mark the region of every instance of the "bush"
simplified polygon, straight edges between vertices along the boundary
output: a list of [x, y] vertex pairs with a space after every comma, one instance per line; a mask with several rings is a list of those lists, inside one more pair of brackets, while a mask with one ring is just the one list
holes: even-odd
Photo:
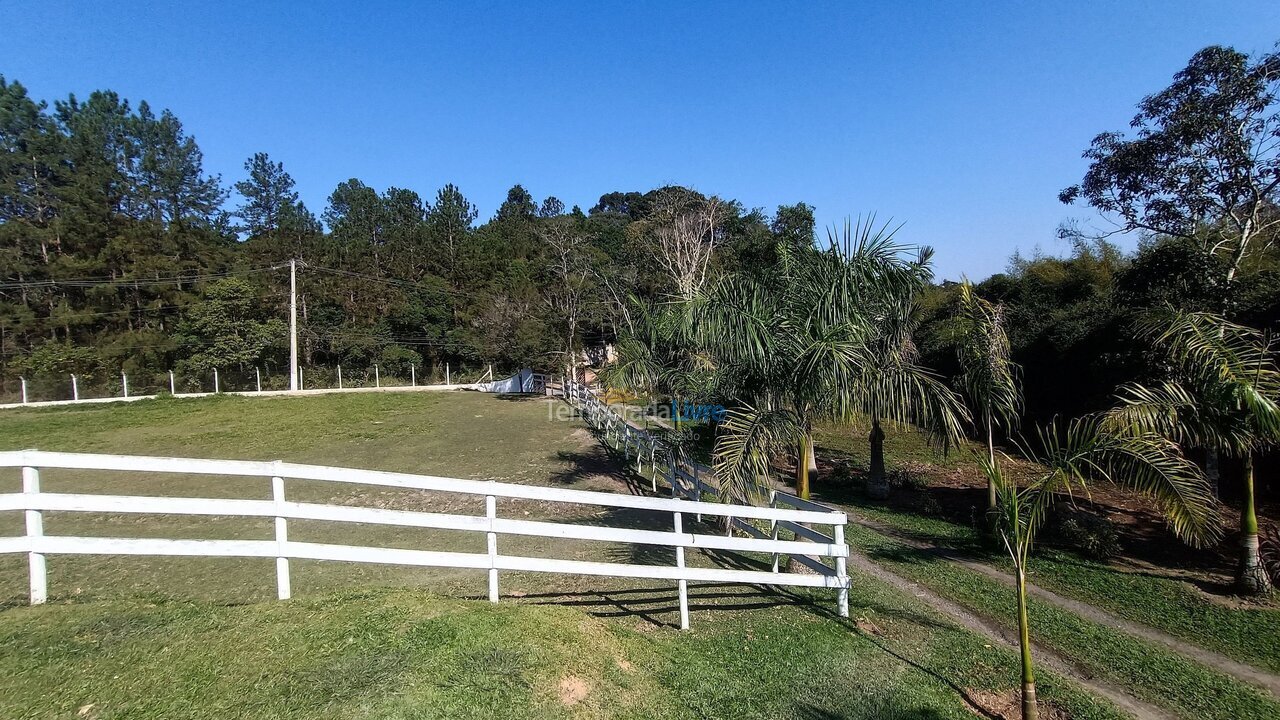
[[923, 491], [927, 488], [928, 483], [926, 478], [909, 467], [895, 467], [887, 471], [887, 479], [890, 487], [903, 490]]
[[1108, 519], [1097, 514], [1066, 506], [1060, 506], [1054, 510], [1045, 528], [1045, 537], [1050, 544], [1070, 549], [1094, 560], [1107, 560], [1119, 554], [1121, 548], [1115, 524]]
[[1280, 587], [1280, 524], [1273, 524], [1268, 528], [1262, 529], [1261, 534], [1260, 554], [1264, 568], [1271, 578], [1273, 587]]

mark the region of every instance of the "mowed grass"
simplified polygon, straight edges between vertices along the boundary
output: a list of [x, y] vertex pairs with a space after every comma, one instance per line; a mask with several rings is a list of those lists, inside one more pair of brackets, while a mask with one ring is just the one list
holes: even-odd
[[[1140, 571], [1084, 558], [1070, 552], [1041, 546], [1030, 564], [1031, 581], [1058, 593], [1078, 599], [1236, 659], [1280, 674], [1280, 609], [1273, 604], [1245, 604], [1232, 602], [1229, 598], [1212, 597], [1170, 568], [1168, 573], [1149, 567]], [[843, 503], [867, 517], [904, 533], [909, 537], [967, 553], [1009, 570], [1008, 557], [984, 542], [975, 528], [902, 508], [887, 507], [845, 487], [833, 493]], [[945, 456], [929, 446], [921, 432], [899, 429], [886, 439], [887, 462], [892, 466], [907, 463], [932, 466], [944, 472], [973, 464], [971, 448], [963, 448]], [[849, 431], [829, 428], [820, 437], [821, 446], [849, 455], [856, 464], [865, 465], [866, 444]], [[817, 494], [834, 489], [823, 487], [821, 476], [815, 484]], [[1188, 554], [1202, 551], [1186, 548]], [[1178, 542], [1170, 535], [1169, 543]]]
[[[1009, 697], [1017, 682], [1015, 655], [956, 627], [915, 600], [871, 579], [854, 576], [851, 622], [834, 617], [831, 592], [775, 593], [761, 588], [693, 585], [691, 632], [679, 632], [675, 588], [594, 578], [503, 573], [500, 604], [465, 599], [485, 594], [482, 573], [294, 561], [294, 600], [275, 602], [272, 562], [222, 559], [50, 557], [52, 602], [40, 607], [25, 607], [26, 558], [0, 558], [0, 582], [9, 605], [0, 614], [0, 717], [161, 718], [563, 718], [971, 718], [976, 704]], [[294, 461], [627, 492], [616, 464], [576, 422], [550, 421], [546, 401], [420, 393], [273, 399], [211, 398], [0, 414], [0, 447]], [[164, 537], [271, 537], [271, 524], [230, 519], [46, 513], [48, 533]], [[46, 490], [267, 498], [267, 479], [47, 472], [41, 477]], [[328, 524], [290, 523], [291, 538], [439, 549], [483, 549], [483, 538]], [[404, 493], [300, 483], [289, 485], [290, 498], [478, 514], [464, 502], [427, 493]], [[521, 554], [673, 564], [671, 553], [642, 548], [503, 537], [499, 546]], [[671, 519], [525, 504], [499, 504], [504, 514], [665, 529]], [[1047, 673], [1041, 680], [1041, 697], [1079, 719], [1119, 718], [1115, 709]], [[6, 532], [21, 533], [21, 518], [10, 512]], [[712, 560], [691, 552], [690, 564]], [[14, 471], [4, 489], [19, 487]]]
[[[375, 590], [236, 606], [180, 601], [110, 601], [9, 609], [0, 614], [0, 716], [8, 718], [433, 718], [748, 718], [960, 720], [975, 717], [972, 703], [1002, 696], [1016, 683], [1014, 656], [944, 622], [907, 598], [870, 581], [855, 583], [853, 609], [862, 630], [805, 604], [702, 612], [692, 631], [662, 630], [643, 623], [603, 620], [574, 607], [458, 600], [411, 590]], [[1123, 716], [1050, 676], [1042, 679], [1042, 696], [1078, 720], [1101, 720]]]
[[[315, 396], [299, 398], [244, 398], [166, 399], [120, 404], [0, 412], [0, 449], [35, 448], [45, 450], [285, 461], [609, 491], [625, 489], [606, 455], [578, 423], [551, 420], [547, 398], [421, 392]], [[275, 592], [274, 561], [267, 559], [50, 556], [50, 593], [55, 597], [117, 597], [142, 592], [171, 594], [175, 597], [245, 602], [272, 598]], [[45, 513], [46, 534], [170, 538], [267, 539], [274, 537], [271, 519], [117, 514]], [[270, 498], [270, 478], [44, 470], [41, 479], [44, 491], [202, 497]], [[413, 585], [464, 596], [484, 594], [484, 573], [479, 571], [294, 561], [292, 571], [295, 595], [374, 585]], [[302, 541], [484, 553], [483, 534], [291, 520], [290, 538]], [[288, 481], [286, 497], [300, 501], [483, 515], [483, 499], [346, 484]], [[637, 555], [668, 563], [666, 556], [606, 544], [503, 537], [500, 547], [510, 554], [630, 561]], [[551, 517], [568, 520], [644, 526], [667, 521], [640, 513], [613, 513], [594, 508], [499, 500], [499, 513], [512, 517]], [[25, 558], [0, 555], [0, 599], [20, 603], [26, 594]], [[505, 574], [504, 590], [529, 592], [545, 586], [545, 575]], [[23, 533], [21, 512], [0, 513], [0, 535]], [[17, 468], [0, 476], [0, 490], [17, 491], [21, 485]], [[555, 588], [575, 588], [580, 579], [557, 576]]]
[[[1175, 652], [1080, 617], [1032, 597], [1029, 608], [1033, 639], [1065, 656], [1095, 676], [1103, 678], [1153, 704], [1163, 706], [1183, 717], [1234, 720], [1253, 718], [1260, 720], [1280, 717], [1280, 701], [1269, 694], [1202, 665]], [[1010, 627], [1016, 611], [1014, 593], [1006, 586], [977, 573], [859, 526], [851, 526], [848, 537], [851, 546], [899, 575], [905, 576], [979, 613]]]

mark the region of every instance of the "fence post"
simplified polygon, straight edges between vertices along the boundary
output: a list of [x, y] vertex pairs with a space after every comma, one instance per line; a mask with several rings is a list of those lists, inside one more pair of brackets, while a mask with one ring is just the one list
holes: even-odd
[[71, 380], [73, 392], [73, 400], [77, 400], [79, 399], [77, 378], [75, 374], [71, 374]]
[[337, 367], [337, 373], [338, 389], [343, 389], [343, 385], [341, 368], [340, 363]]
[[448, 362], [446, 362], [446, 385], [451, 385], [450, 367]]
[[176, 391], [175, 378], [173, 371], [169, 371], [170, 391], [171, 395], [176, 395]]
[[219, 375], [217, 368], [214, 368], [213, 372], [214, 378], [214, 393], [216, 394], [220, 392], [220, 388]]
[[411, 364], [411, 386], [416, 387], [416, 366]]
[[[840, 586], [838, 593], [838, 603], [839, 617], [849, 618], [849, 581], [847, 573], [847, 558], [839, 555], [836, 559], [836, 573]], [[844, 546], [844, 525], [836, 523], [833, 527], [833, 538], [837, 547]]]
[[[287, 519], [280, 514], [285, 500], [284, 481], [282, 476], [273, 476], [272, 481], [272, 489], [273, 499], [278, 514], [275, 518], [275, 535], [277, 546], [276, 566], [278, 598], [282, 600], [287, 600], [291, 598], [291, 585], [289, 561], [287, 554]], [[280, 461], [275, 461], [278, 466]]]
[[489, 521], [489, 531], [487, 535], [487, 547], [490, 564], [488, 576], [489, 601], [497, 604], [499, 595], [498, 584], [498, 571], [496, 567], [497, 551], [497, 535], [494, 530], [496, 515], [496, 496], [486, 496], [486, 515]]
[[22, 403], [24, 404], [28, 403], [27, 384], [24, 376], [20, 378], [21, 384], [21, 391]]
[[[694, 498], [696, 502], [701, 502], [702, 498], [702, 486], [698, 471], [698, 466], [696, 462], [691, 463], [694, 491]], [[698, 521], [701, 521], [701, 514], [699, 513]]]
[[128, 389], [127, 374], [122, 371], [122, 393], [124, 398], [129, 398]]
[[[30, 578], [29, 587], [31, 606], [45, 603], [47, 599], [47, 582], [46, 561], [43, 553], [32, 551], [28, 553]], [[25, 510], [26, 537], [34, 545], [44, 535], [42, 511], [37, 510]], [[25, 465], [22, 470], [23, 486], [23, 493], [27, 495], [37, 495], [40, 491], [39, 469]]]
[[656, 459], [654, 456], [654, 441], [652, 437], [647, 437], [648, 447], [651, 466], [651, 489], [655, 494], [657, 491], [657, 470]]
[[[689, 616], [687, 586], [687, 580], [682, 577], [678, 582], [681, 630], [689, 630]], [[676, 567], [683, 570], [685, 566], [684, 545], [676, 545]], [[681, 512], [674, 512], [674, 530], [677, 535], [683, 534], [682, 523], [682, 516]]]
[[[777, 519], [775, 517], [770, 519], [770, 525], [771, 529], [770, 536], [773, 541], [779, 540], [779, 531]], [[779, 566], [780, 554], [775, 551], [772, 556], [772, 573], [779, 573]], [[769, 506], [772, 510], [777, 508], [776, 498], [777, 490], [771, 490]]]
[[380, 373], [379, 366], [375, 363], [375, 387], [380, 389]]
[[262, 390], [261, 383], [261, 375], [259, 367], [255, 367], [255, 373], [256, 389], [259, 394]]

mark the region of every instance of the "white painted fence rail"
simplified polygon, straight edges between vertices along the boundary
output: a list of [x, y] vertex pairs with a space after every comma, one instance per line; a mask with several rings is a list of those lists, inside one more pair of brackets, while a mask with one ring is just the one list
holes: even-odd
[[[561, 395], [581, 411], [585, 420], [599, 431], [607, 443], [615, 443], [628, 461], [634, 457], [637, 473], [644, 475], [646, 459], [649, 465], [651, 487], [656, 493], [660, 479], [670, 487], [673, 497], [688, 498], [701, 507], [703, 496], [726, 500], [711, 468], [684, 457], [678, 457], [652, 433], [634, 425], [597, 396], [588, 386], [567, 378], [561, 381]], [[769, 532], [748, 521], [761, 517], [741, 510], [745, 505], [735, 504], [732, 510], [713, 513], [726, 517], [729, 534], [738, 531], [759, 540], [777, 542], [781, 531], [786, 531], [795, 538], [793, 547], [844, 547], [845, 553], [773, 551], [773, 571], [778, 571], [781, 554], [788, 554], [792, 560], [823, 576], [840, 580], [839, 610], [842, 617], [848, 616], [847, 546], [844, 541], [844, 522], [832, 523], [832, 534], [828, 535], [792, 519], [779, 517], [769, 518]], [[829, 507], [780, 491], [771, 491], [769, 495], [769, 509], [790, 508], [806, 512], [845, 515]], [[833, 558], [834, 566], [821, 561], [822, 556]]]
[[[0, 552], [28, 553], [31, 604], [47, 600], [46, 554], [276, 557], [278, 596], [285, 600], [291, 596], [290, 558], [489, 570], [489, 600], [498, 602], [498, 571], [528, 571], [677, 581], [682, 628], [688, 628], [688, 581], [833, 588], [838, 591], [840, 612], [847, 617], [848, 579], [843, 570], [848, 547], [826, 536], [818, 543], [763, 537], [746, 538], [685, 532], [683, 516], [702, 514], [767, 521], [772, 526], [832, 525], [836, 538], [842, 538], [846, 515], [826, 508], [748, 506], [619, 494], [270, 461], [245, 461], [25, 451], [0, 452], [0, 467], [22, 468], [23, 493], [0, 494], [0, 511], [24, 511], [26, 535], [0, 539]], [[44, 512], [81, 512], [263, 517], [275, 518], [275, 539], [229, 540], [118, 538], [44, 535]], [[51, 469], [218, 475], [270, 479], [272, 500], [45, 493], [40, 488], [41, 471]], [[488, 541], [486, 553], [443, 552], [426, 549], [365, 547], [291, 541], [288, 537], [288, 520], [318, 520], [482, 532]], [[286, 480], [325, 481], [484, 496], [485, 515], [446, 514], [288, 501]], [[676, 565], [669, 566], [566, 560], [501, 554], [498, 539], [503, 534], [658, 545], [676, 548]], [[497, 516], [496, 499], [502, 497], [672, 513], [671, 532], [503, 518]], [[775, 561], [771, 572], [685, 566], [684, 548], [700, 548], [773, 554]], [[840, 571], [815, 575], [778, 571], [777, 555], [835, 557]]]

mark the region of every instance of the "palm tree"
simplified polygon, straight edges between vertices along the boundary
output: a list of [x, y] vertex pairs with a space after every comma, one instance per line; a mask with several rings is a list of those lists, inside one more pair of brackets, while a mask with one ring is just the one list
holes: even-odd
[[1120, 406], [1109, 413], [1109, 421], [1114, 428], [1162, 435], [1184, 446], [1201, 448], [1239, 459], [1243, 465], [1240, 557], [1236, 580], [1239, 591], [1249, 594], [1262, 594], [1271, 590], [1271, 581], [1260, 560], [1254, 492], [1254, 455], [1280, 445], [1280, 378], [1271, 337], [1259, 331], [1230, 322], [1215, 313], [1176, 313], [1167, 321], [1156, 318], [1142, 322], [1141, 332], [1152, 339], [1171, 369], [1170, 378], [1151, 385], [1132, 383], [1118, 389]]
[[[1007, 431], [1016, 427], [1022, 400], [1018, 377], [1019, 368], [1011, 359], [1010, 343], [1004, 327], [1003, 306], [990, 303], [976, 294], [971, 283], [966, 278], [960, 287], [956, 313], [956, 347], [960, 369], [958, 380], [974, 410], [981, 430], [986, 432], [987, 464], [995, 463], [994, 434], [997, 425]], [[998, 500], [996, 483], [988, 477], [988, 516], [994, 520]]]
[[871, 420], [871, 429], [868, 437], [870, 453], [867, 489], [870, 496], [881, 499], [889, 495], [889, 485], [885, 467], [883, 421], [910, 424], [923, 428], [934, 442], [946, 448], [961, 438], [963, 425], [968, 423], [969, 415], [960, 398], [933, 372], [919, 363], [919, 351], [913, 339], [920, 322], [916, 294], [923, 287], [922, 283], [900, 298], [876, 318], [870, 361], [860, 369], [864, 379], [855, 405], [858, 416]]
[[[674, 398], [676, 406], [688, 395], [705, 396], [714, 377], [708, 357], [697, 352], [689, 336], [688, 306], [681, 301], [659, 304], [647, 303], [634, 297], [628, 298], [631, 305], [629, 330], [620, 335], [615, 346], [615, 360], [600, 370], [599, 378], [606, 387], [652, 398]], [[677, 412], [673, 416], [677, 432], [680, 430], [680, 416]]]
[[1028, 559], [1041, 524], [1061, 495], [1071, 496], [1080, 491], [1087, 493], [1090, 479], [1121, 482], [1154, 499], [1178, 536], [1189, 544], [1198, 545], [1215, 541], [1219, 532], [1215, 506], [1206, 481], [1195, 466], [1182, 457], [1172, 442], [1151, 432], [1117, 432], [1107, 419], [1095, 416], [1074, 420], [1061, 433], [1052, 425], [1039, 433], [1037, 450], [1023, 444], [1024, 455], [1041, 463], [1041, 472], [1022, 488], [1004, 474], [994, 453], [980, 461], [985, 474], [997, 490], [1001, 537], [1014, 564], [1022, 685], [1022, 719], [1033, 720], [1037, 717], [1035, 677], [1031, 646], [1026, 580]]
[[872, 220], [845, 225], [843, 236], [831, 232], [827, 249], [779, 246], [778, 274], [765, 280], [739, 275], [724, 277], [695, 301], [695, 336], [715, 356], [721, 394], [734, 402], [716, 442], [715, 463], [719, 480], [740, 495], [756, 491], [761, 478], [769, 476], [773, 457], [795, 453], [797, 495], [809, 497], [809, 457], [815, 423], [822, 418], [846, 422], [856, 417], [871, 417], [876, 429], [881, 421], [923, 422], [957, 437], [965, 410], [943, 383], [918, 364], [899, 333], [901, 312], [928, 279], [929, 250], [921, 250], [915, 259], [905, 257], [906, 248], [895, 243], [887, 225], [877, 228]]

